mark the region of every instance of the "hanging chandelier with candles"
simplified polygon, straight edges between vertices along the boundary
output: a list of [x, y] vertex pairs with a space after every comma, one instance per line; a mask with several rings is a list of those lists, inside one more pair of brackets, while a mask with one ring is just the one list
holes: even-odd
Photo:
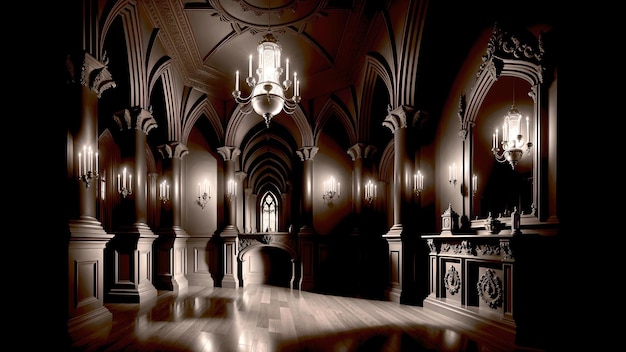
[[516, 107], [514, 98], [510, 109], [504, 117], [502, 128], [502, 140], [499, 144], [499, 136], [497, 128], [492, 136], [492, 152], [498, 162], [502, 163], [508, 161], [514, 170], [520, 159], [529, 153], [533, 145], [529, 138], [530, 134], [529, 125], [529, 117], [527, 116], [525, 120], [525, 135], [523, 132], [522, 115]]
[[[240, 88], [240, 74], [238, 69], [235, 74], [235, 89], [232, 94], [236, 102], [246, 105], [248, 108], [242, 112], [248, 114], [253, 110], [258, 114], [263, 117], [268, 128], [272, 118], [282, 110], [288, 114], [293, 114], [296, 110], [298, 104], [301, 100], [300, 93], [300, 84], [297, 76], [297, 72], [293, 72], [293, 83], [290, 78], [289, 65], [289, 58], [285, 62], [285, 79], [281, 84], [280, 80], [284, 70], [281, 66], [281, 57], [282, 47], [278, 44], [278, 40], [272, 34], [269, 22], [270, 11], [268, 7], [268, 31], [257, 47], [258, 58], [256, 70], [253, 71], [253, 55], [249, 55], [248, 76], [245, 81], [248, 86], [252, 88], [251, 93], [248, 97], [243, 97]], [[285, 97], [291, 87], [292, 98]], [[253, 77], [255, 72], [258, 77]]]

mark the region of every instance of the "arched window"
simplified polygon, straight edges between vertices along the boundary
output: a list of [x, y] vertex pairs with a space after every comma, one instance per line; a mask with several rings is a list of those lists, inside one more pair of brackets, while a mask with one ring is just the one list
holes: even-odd
[[269, 232], [273, 232], [278, 231], [278, 203], [276, 198], [272, 192], [268, 192], [262, 197], [261, 206], [261, 227], [262, 231]]

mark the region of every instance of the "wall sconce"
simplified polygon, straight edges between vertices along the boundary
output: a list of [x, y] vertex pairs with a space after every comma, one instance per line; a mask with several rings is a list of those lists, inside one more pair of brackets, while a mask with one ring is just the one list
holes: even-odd
[[324, 182], [323, 187], [323, 199], [326, 201], [331, 201], [335, 197], [339, 197], [340, 195], [340, 183], [336, 182], [335, 178], [331, 176], [328, 180]]
[[132, 174], [127, 172], [126, 168], [124, 168], [123, 170], [122, 177], [119, 173], [118, 176], [118, 192], [125, 198], [130, 195], [132, 194]]
[[367, 202], [370, 203], [376, 198], [377, 194], [377, 185], [375, 185], [371, 180], [367, 180], [369, 181], [365, 184], [365, 197], [364, 197]]
[[476, 194], [478, 187], [477, 175], [473, 175], [472, 178], [472, 196], [474, 196]]
[[417, 197], [418, 196], [420, 195], [424, 188], [424, 184], [423, 183], [424, 177], [419, 170], [418, 171], [414, 176], [414, 185], [413, 190]]
[[162, 202], [164, 205], [170, 198], [170, 188], [168, 184], [167, 185], [167, 180], [165, 180], [160, 184], [159, 191], [159, 198]]
[[498, 130], [496, 129], [492, 137], [492, 152], [498, 162], [508, 161], [513, 170], [523, 156], [528, 154], [533, 144], [529, 141], [528, 136], [530, 135], [529, 126], [529, 116], [526, 117], [526, 135], [522, 134], [522, 116], [517, 109], [514, 102], [506, 116], [505, 114], [502, 130], [503, 134], [502, 141], [499, 146], [498, 139]]
[[210, 184], [209, 185], [207, 181], [205, 178], [204, 183], [205, 184], [198, 183], [197, 193], [198, 195], [196, 203], [203, 209], [204, 209], [208, 201], [211, 197]]
[[453, 164], [449, 166], [449, 176], [448, 180], [451, 185], [455, 186], [457, 183], [457, 168], [456, 163], [453, 163]]
[[226, 196], [229, 201], [232, 201], [233, 198], [236, 198], [237, 194], [237, 182], [236, 182], [232, 179], [227, 182], [227, 189]]
[[92, 179], [97, 179], [99, 175], [98, 156], [97, 151], [94, 156], [91, 146], [87, 151], [87, 146], [83, 146], [83, 152], [78, 152], [78, 175], [79, 179], [85, 183], [85, 187], [89, 189]]

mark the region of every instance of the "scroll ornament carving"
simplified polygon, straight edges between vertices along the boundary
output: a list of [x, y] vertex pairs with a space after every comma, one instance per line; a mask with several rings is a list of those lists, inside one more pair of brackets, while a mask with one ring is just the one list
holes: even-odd
[[501, 251], [500, 250], [500, 246], [488, 245], [484, 245], [481, 249], [481, 254], [486, 255], [500, 255]]
[[502, 302], [502, 283], [493, 270], [488, 269], [480, 278], [477, 284], [477, 290], [479, 295], [484, 302], [488, 304], [490, 308], [496, 309]]
[[260, 244], [261, 243], [257, 240], [248, 238], [240, 238], [239, 243], [239, 249], [240, 253], [241, 251], [249, 246], [256, 244]]
[[[458, 243], [442, 243], [441, 248], [441, 253], [445, 252], [447, 253], [451, 252], [455, 254], [476, 255], [476, 251], [470, 241], [462, 241]], [[436, 251], [433, 244], [430, 251]]]
[[500, 244], [500, 248], [504, 254], [504, 258], [507, 259], [512, 259], [513, 257], [513, 252], [509, 241], [501, 241]]
[[[486, 70], [496, 78], [499, 76], [502, 70], [503, 59], [507, 58], [517, 60], [522, 59], [534, 62], [538, 64], [543, 60], [543, 56], [545, 51], [542, 34], [540, 32], [536, 43], [532, 43], [526, 42], [519, 36], [502, 31], [500, 27], [496, 24], [492, 31], [492, 35], [488, 43], [486, 52], [482, 58], [483, 62], [480, 67], [476, 77], [480, 77], [481, 73]], [[496, 60], [493, 58], [499, 58]]]
[[461, 282], [460, 277], [458, 272], [453, 265], [452, 265], [446, 273], [444, 279], [444, 284], [447, 291], [452, 295], [453, 295], [459, 292], [461, 286]]
[[428, 248], [429, 246], [430, 253], [436, 253], [437, 249], [436, 250], [436, 246], [433, 240], [432, 239], [428, 239], [427, 242]]

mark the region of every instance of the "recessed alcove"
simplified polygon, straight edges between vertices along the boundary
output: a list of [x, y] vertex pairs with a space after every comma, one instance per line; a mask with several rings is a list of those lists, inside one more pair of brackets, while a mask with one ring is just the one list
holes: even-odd
[[281, 248], [269, 245], [255, 245], [248, 250], [243, 257], [242, 266], [242, 276], [243, 286], [254, 284], [262, 284], [283, 287], [291, 287], [293, 275], [293, 264], [291, 256], [288, 251]]

